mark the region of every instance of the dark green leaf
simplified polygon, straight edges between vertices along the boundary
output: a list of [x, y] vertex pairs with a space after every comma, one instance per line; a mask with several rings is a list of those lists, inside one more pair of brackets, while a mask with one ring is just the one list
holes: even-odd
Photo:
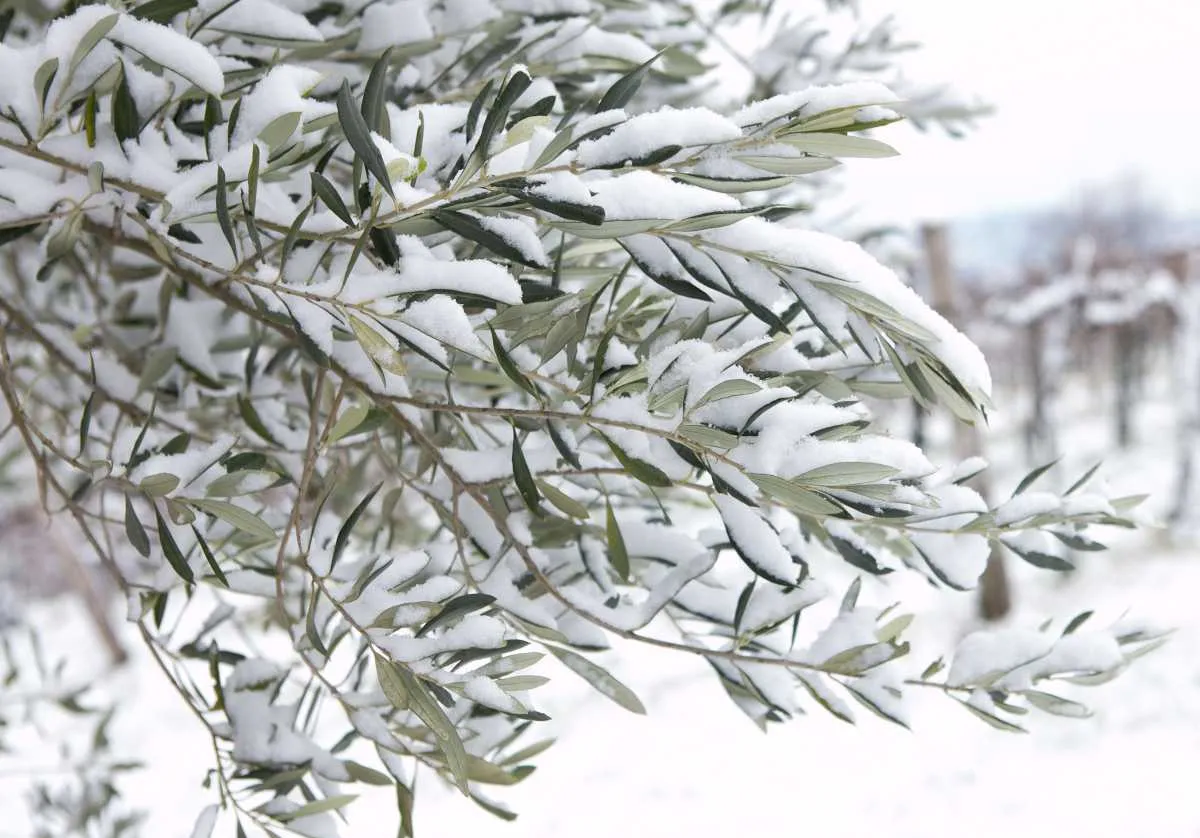
[[414, 158], [420, 159], [422, 155], [424, 142], [425, 125], [424, 112], [419, 110], [418, 115], [418, 125], [414, 140], [414, 146], [412, 154]]
[[[250, 213], [256, 212], [257, 208], [257, 198], [258, 184], [260, 172], [260, 147], [257, 143], [252, 146], [251, 161], [248, 173], [247, 182], [248, 191], [246, 197]], [[215, 100], [210, 98], [210, 102]]]
[[136, 551], [144, 557], [150, 557], [150, 545], [148, 536], [137, 516], [130, 497], [126, 495], [124, 521], [127, 538]]
[[612, 169], [628, 167], [643, 168], [652, 167], [662, 163], [677, 155], [682, 150], [682, 146], [677, 144], [669, 144], [653, 150], [637, 157], [623, 157], [608, 163], [598, 165], [597, 168], [606, 169]]
[[606, 501], [606, 533], [608, 545], [608, 554], [610, 562], [620, 577], [627, 582], [630, 578], [630, 561], [624, 539], [614, 514], [611, 504]]
[[166, 233], [171, 237], [189, 244], [201, 244], [202, 240], [193, 232], [182, 224], [177, 223], [169, 225]]
[[154, 510], [160, 543], [165, 559], [175, 571], [186, 583], [190, 584], [194, 583], [194, 575], [185, 558], [179, 549], [170, 531], [169, 526], [156, 506]]
[[885, 575], [891, 573], [892, 569], [879, 564], [873, 556], [846, 540], [830, 536], [835, 547], [844, 559], [851, 565], [874, 575]]
[[399, 263], [400, 253], [395, 234], [383, 227], [377, 226], [369, 229], [369, 236], [373, 251], [386, 266], [393, 267]]
[[386, 137], [390, 135], [387, 124], [386, 95], [386, 83], [389, 70], [392, 48], [388, 47], [373, 65], [363, 89], [363, 98], [361, 110], [365, 122], [371, 131]]
[[673, 440], [667, 440], [668, 444], [676, 454], [690, 466], [701, 471], [708, 471], [707, 467], [697, 454], [688, 447]]
[[513, 188], [505, 190], [532, 206], [568, 220], [577, 221], [593, 225], [601, 225], [605, 219], [605, 210], [599, 205], [575, 203], [553, 199], [529, 190]]
[[355, 105], [348, 80], [344, 80], [337, 96], [337, 109], [339, 121], [351, 146], [366, 168], [392, 198], [395, 199], [387, 169], [380, 152], [370, 134], [370, 130], [359, 109]]
[[140, 132], [140, 119], [135, 102], [129, 89], [124, 69], [123, 67], [119, 80], [111, 97], [111, 122], [118, 140], [123, 142], [137, 137]]
[[[239, 200], [243, 211], [243, 218], [246, 228], [259, 259], [261, 260], [264, 254], [261, 237], [258, 228], [253, 211], [243, 197]], [[253, 147], [256, 152], [260, 146], [256, 145]]]
[[467, 240], [479, 245], [506, 260], [532, 267], [543, 267], [540, 263], [531, 260], [521, 251], [509, 243], [500, 235], [483, 227], [477, 219], [464, 213], [451, 210], [434, 210], [429, 213], [430, 217], [445, 228]]
[[488, 607], [495, 602], [495, 597], [486, 594], [476, 593], [468, 593], [454, 598], [443, 605], [436, 615], [419, 628], [414, 636], [421, 637], [433, 629], [447, 624], [475, 611]]
[[495, 78], [487, 80], [488, 81], [475, 97], [469, 107], [464, 129], [464, 133], [468, 140], [474, 136], [480, 113], [482, 113], [483, 104], [492, 89], [495, 85]]
[[[307, 333], [300, 322], [285, 303], [288, 319], [296, 340], [302, 352], [312, 361], [320, 366], [325, 367], [329, 366], [329, 360], [325, 353]], [[308, 303], [301, 301], [300, 305], [307, 305]]]
[[589, 394], [594, 397], [596, 396], [602, 375], [605, 371], [605, 362], [608, 346], [613, 336], [615, 326], [610, 326], [601, 337], [597, 344], [592, 361]]
[[755, 549], [757, 545], [740, 543], [735, 537], [733, 528], [726, 524], [726, 532], [730, 543], [743, 562], [755, 575], [778, 585], [787, 587], [797, 584], [801, 570], [800, 566], [795, 566], [795, 576], [789, 578], [777, 574], [761, 560]]
[[672, 486], [673, 482], [667, 474], [657, 467], [646, 461], [628, 454], [604, 434], [600, 434], [618, 460], [630, 475], [649, 486], [653, 487], [664, 488]]
[[169, 600], [169, 592], [155, 592], [153, 595], [153, 603], [152, 612], [154, 619], [156, 628], [161, 629], [166, 610]]
[[732, 294], [761, 322], [765, 324], [775, 333], [786, 333], [790, 331], [787, 325], [769, 308], [756, 301], [740, 289], [726, 270], [720, 263], [715, 263], [722, 274]]
[[304, 207], [290, 225], [280, 250], [280, 262], [281, 266], [286, 264], [288, 258], [295, 244], [299, 237], [301, 229], [312, 208], [310, 205]]
[[1017, 547], [1006, 541], [1001, 541], [1007, 547], [1028, 563], [1038, 568], [1062, 572], [1074, 570], [1075, 566], [1070, 562], [1062, 558], [1044, 552]]
[[81, 417], [79, 429], [79, 452], [82, 457], [89, 437], [90, 426], [95, 396], [95, 391], [93, 391], [85, 402]]
[[1080, 613], [1070, 621], [1064, 630], [1063, 635], [1068, 635], [1074, 632], [1081, 626], [1093, 615], [1093, 611], [1089, 610]]
[[512, 465], [515, 482], [524, 501], [531, 511], [536, 511], [539, 506], [541, 497], [517, 436], [516, 428], [514, 426], [512, 434]]
[[1022, 493], [1040, 477], [1057, 463], [1058, 459], [1038, 467], [1034, 469], [1025, 476], [1018, 485], [1013, 494], [1014, 497]]
[[392, 779], [386, 774], [377, 770], [361, 764], [352, 760], [347, 760], [342, 764], [352, 779], [372, 785], [386, 786], [392, 784]]
[[491, 332], [493, 348], [498, 363], [505, 375], [516, 384], [536, 398], [541, 396], [530, 380], [524, 375], [511, 358], [501, 343], [495, 331], [489, 326]]
[[239, 412], [242, 418], [253, 432], [266, 441], [274, 445], [279, 445], [262, 422], [249, 399], [239, 394], [238, 398]]
[[2, 246], [16, 240], [36, 230], [39, 224], [35, 223], [31, 224], [11, 227], [0, 228], [0, 246]]
[[231, 249], [234, 259], [238, 258], [236, 243], [236, 238], [228, 208], [227, 201], [226, 177], [222, 167], [218, 165], [215, 195], [215, 206], [218, 222], [224, 236]]
[[519, 111], [514, 115], [512, 120], [514, 124], [531, 117], [538, 116], [548, 116], [553, 112], [554, 106], [557, 101], [558, 97], [554, 95], [548, 95], [538, 100], [532, 105]]
[[482, 160], [487, 158], [493, 138], [504, 125], [511, 107], [529, 87], [532, 81], [528, 73], [520, 69], [513, 72], [499, 93], [484, 122], [476, 143], [476, 153]]
[[618, 79], [605, 93], [597, 107], [596, 113], [623, 108], [636, 93], [653, 63], [663, 54], [661, 50], [656, 55]]
[[380, 483], [367, 493], [351, 513], [341, 527], [336, 537], [330, 564], [330, 572], [335, 567], [347, 545], [349, 537], [354, 527], [368, 505], [384, 484]]
[[131, 10], [130, 14], [134, 17], [152, 21], [161, 24], [167, 24], [177, 15], [195, 8], [198, 4], [198, 0], [149, 0]]
[[162, 446], [161, 453], [171, 455], [185, 453], [190, 444], [191, 438], [189, 433], [185, 432], [181, 432], [170, 439], [166, 444]]
[[641, 271], [654, 282], [679, 296], [708, 302], [712, 302], [713, 298], [706, 292], [691, 283], [674, 276], [670, 273], [640, 259], [633, 251], [629, 251], [630, 255]]
[[1100, 468], [1101, 463], [1098, 462], [1091, 467], [1076, 481], [1064, 492], [1064, 496], [1069, 495], [1076, 491], [1088, 482]]
[[1085, 537], [1079, 534], [1062, 532], [1055, 530], [1050, 530], [1051, 534], [1063, 543], [1072, 549], [1087, 552], [1094, 552], [1106, 550], [1108, 548], [1104, 544]]
[[191, 528], [206, 560], [215, 575], [224, 587], [229, 588], [228, 579], [220, 567], [215, 556], [212, 552], [208, 544], [194, 524], [192, 524]]
[[310, 175], [313, 193], [341, 220], [352, 227], [355, 223], [351, 214], [334, 186], [322, 175], [314, 171]]
[[581, 463], [577, 455], [568, 445], [562, 435], [555, 422], [551, 421], [546, 421], [546, 428], [556, 449], [563, 458], [566, 461], [576, 469], [582, 468]]
[[751, 579], [743, 588], [738, 598], [735, 609], [733, 627], [735, 636], [739, 634], [744, 614], [755, 588], [755, 580]]
[[318, 601], [318, 595], [314, 592], [313, 597], [306, 610], [305, 629], [306, 636], [313, 649], [319, 654], [325, 657], [329, 657], [329, 652], [323, 641], [319, 630], [316, 624], [316, 617]]
[[544, 497], [556, 508], [567, 515], [582, 520], [587, 520], [590, 516], [588, 508], [546, 480], [537, 480], [536, 482]]

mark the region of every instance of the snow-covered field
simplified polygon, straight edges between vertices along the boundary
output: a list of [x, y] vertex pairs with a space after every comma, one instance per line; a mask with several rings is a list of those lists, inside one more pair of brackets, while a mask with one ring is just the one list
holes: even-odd
[[[1106, 686], [1071, 693], [1095, 708], [1092, 719], [1029, 718], [1029, 735], [1004, 734], [986, 726], [935, 690], [914, 697], [912, 733], [862, 714], [856, 728], [818, 710], [763, 735], [732, 705], [701, 662], [665, 652], [620, 646], [608, 661], [615, 673], [639, 693], [649, 710], [647, 717], [632, 716], [564, 674], [542, 691], [542, 708], [552, 715], [559, 744], [539, 758], [540, 768], [528, 781], [500, 793], [522, 816], [509, 825], [486, 814], [428, 775], [418, 775], [416, 821], [418, 836], [496, 836], [500, 838], [787, 835], [850, 836], [1155, 836], [1161, 838], [1200, 836], [1200, 804], [1193, 796], [1192, 766], [1200, 745], [1200, 550], [1169, 544], [1162, 534], [1151, 531], [1123, 539], [1110, 554], [1087, 554], [1081, 571], [1069, 580], [1017, 567], [1017, 624], [1036, 625], [1046, 616], [1068, 619], [1085, 607], [1099, 609], [1095, 619], [1114, 619], [1126, 610], [1178, 629], [1170, 643]], [[112, 680], [111, 689], [127, 697], [114, 737], [117, 759], [139, 759], [147, 765], [121, 786], [130, 802], [150, 812], [144, 835], [160, 838], [189, 835], [197, 813], [216, 796], [200, 787], [211, 755], [204, 732], [139, 648], [133, 632], [128, 634], [135, 662]], [[1074, 399], [1064, 444], [1070, 450], [1065, 473], [1069, 479], [1103, 454], [1109, 479], [1119, 488], [1160, 493], [1151, 506], [1163, 509], [1172, 476], [1172, 413], [1166, 403], [1167, 382], [1158, 382], [1159, 397], [1141, 412], [1140, 435], [1151, 443], [1120, 455], [1106, 451], [1105, 413], [1087, 400]], [[863, 594], [884, 601], [900, 599], [921, 615], [919, 639], [946, 646], [973, 627], [971, 597], [937, 592], [911, 578], [885, 588], [873, 581]], [[51, 651], [70, 652], [82, 678], [103, 658], [73, 602], [42, 605], [35, 612]], [[0, 760], [0, 836], [28, 835], [20, 803], [27, 773], [56, 765], [54, 754], [24, 749]], [[395, 835], [392, 800], [386, 795], [355, 804], [347, 836]], [[996, 463], [1020, 462], [1013, 434], [1000, 422], [990, 453]], [[1004, 469], [1006, 486], [1018, 479], [1020, 471]]]

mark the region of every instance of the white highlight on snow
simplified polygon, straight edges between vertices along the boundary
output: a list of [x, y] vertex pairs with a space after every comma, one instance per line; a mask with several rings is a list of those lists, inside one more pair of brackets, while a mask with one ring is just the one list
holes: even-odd
[[577, 150], [576, 163], [591, 168], [640, 159], [667, 146], [678, 146], [686, 148], [723, 143], [741, 138], [741, 129], [727, 118], [705, 108], [695, 107], [684, 109], [664, 108], [658, 111], [638, 115], [620, 124], [605, 136], [582, 143]]
[[386, 2], [369, 5], [363, 12], [360, 38], [358, 44], [358, 51], [372, 52], [395, 46], [429, 40], [434, 37], [434, 32], [426, 15], [427, 3], [422, 0], [397, 0], [393, 2]]
[[184, 78], [209, 95], [220, 96], [224, 87], [224, 77], [219, 65], [211, 53], [200, 44], [167, 26], [123, 14], [109, 34], [110, 38], [125, 45]]
[[606, 220], [631, 219], [653, 219], [676, 220], [705, 213], [738, 210], [741, 206], [736, 198], [674, 181], [651, 172], [638, 170], [607, 180], [596, 181], [589, 184], [595, 195], [594, 201], [605, 209]]
[[742, 127], [766, 122], [796, 112], [804, 116], [810, 116], [840, 108], [893, 104], [899, 101], [897, 96], [885, 85], [875, 82], [855, 82], [846, 84], [814, 86], [795, 92], [782, 94], [750, 104], [737, 111], [732, 120]]

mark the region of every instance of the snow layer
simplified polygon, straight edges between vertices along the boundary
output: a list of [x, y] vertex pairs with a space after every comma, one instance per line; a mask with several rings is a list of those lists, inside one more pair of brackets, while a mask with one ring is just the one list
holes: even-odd
[[704, 213], [737, 210], [741, 206], [735, 197], [676, 182], [651, 172], [639, 170], [607, 180], [590, 183], [596, 202], [604, 208], [607, 220], [630, 219], [653, 219], [676, 220]]
[[708, 109], [696, 107], [679, 110], [667, 107], [652, 113], [640, 114], [619, 125], [605, 136], [584, 142], [578, 147], [576, 162], [590, 168], [639, 159], [668, 146], [694, 147], [731, 141], [741, 136], [741, 130], [733, 122]]
[[767, 122], [790, 113], [799, 112], [805, 116], [811, 116], [827, 111], [845, 107], [878, 105], [896, 103], [899, 98], [884, 85], [876, 82], [858, 82], [838, 85], [812, 86], [800, 91], [782, 94], [745, 106], [734, 115], [733, 119], [738, 125], [745, 126]]

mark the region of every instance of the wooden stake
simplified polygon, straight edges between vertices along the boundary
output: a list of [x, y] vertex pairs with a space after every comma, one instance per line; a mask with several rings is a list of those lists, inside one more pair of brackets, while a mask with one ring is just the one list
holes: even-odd
[[[949, 252], [947, 233], [944, 225], [926, 224], [921, 229], [930, 281], [931, 303], [935, 310], [952, 323], [958, 320], [954, 277]], [[979, 593], [980, 615], [987, 620], [999, 620], [1010, 612], [1012, 603], [1011, 591], [1002, 553], [993, 549], [980, 582]], [[960, 460], [981, 454], [983, 448], [982, 437], [978, 426], [956, 421], [954, 425], [954, 454]], [[985, 472], [970, 480], [968, 484], [987, 500], [990, 488]]]

